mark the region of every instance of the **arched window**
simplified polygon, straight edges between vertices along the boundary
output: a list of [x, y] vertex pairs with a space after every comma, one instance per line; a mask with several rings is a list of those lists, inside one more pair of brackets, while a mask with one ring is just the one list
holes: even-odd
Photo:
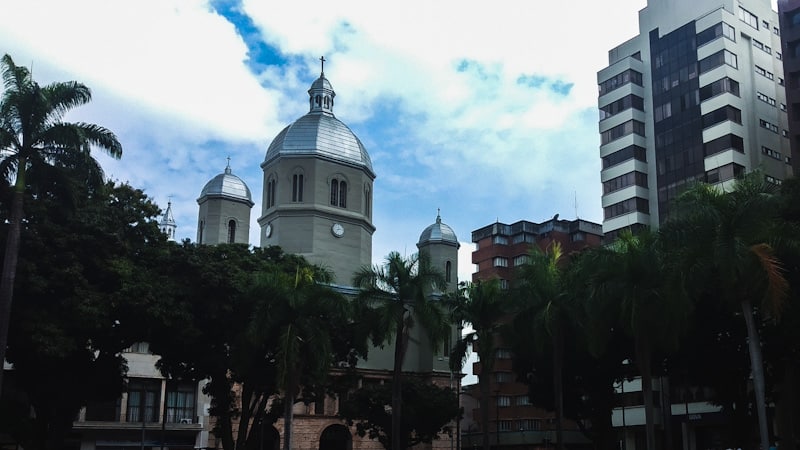
[[451, 271], [452, 273], [452, 265], [451, 261], [447, 261], [445, 267], [445, 274], [446, 282], [451, 282], [452, 278]]
[[293, 174], [293, 187], [292, 202], [303, 202], [303, 190], [304, 178], [303, 174]]
[[316, 95], [315, 98], [315, 102], [317, 107], [319, 107], [321, 104], [321, 97], [320, 95]]
[[365, 189], [364, 208], [364, 212], [367, 217], [369, 217], [371, 213], [370, 208], [371, 210], [371, 194], [368, 185]]
[[332, 179], [331, 181], [330, 200], [330, 204], [337, 207], [338, 203], [339, 187], [339, 183], [338, 179]]
[[230, 220], [228, 223], [228, 243], [232, 244], [235, 243], [236, 233], [236, 224], [235, 220]]
[[276, 186], [276, 179], [270, 179], [267, 183], [267, 208], [271, 208], [271, 207], [275, 206]]
[[347, 183], [344, 181], [340, 181], [339, 186], [339, 206], [345, 208], [346, 208], [347, 198]]

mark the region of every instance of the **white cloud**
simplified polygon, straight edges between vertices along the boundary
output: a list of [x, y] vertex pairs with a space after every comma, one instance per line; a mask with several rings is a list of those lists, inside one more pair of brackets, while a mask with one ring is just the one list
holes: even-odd
[[[596, 120], [596, 71], [606, 65], [607, 50], [637, 34], [637, 13], [646, 0], [546, 2], [409, 1], [392, 5], [379, 2], [271, 2], [244, 0], [241, 8], [261, 31], [266, 42], [290, 62], [253, 75], [248, 65], [248, 47], [233, 25], [202, 0], [72, 0], [30, 0], [5, 4], [0, 19], [0, 53], [9, 52], [20, 65], [32, 62], [37, 81], [77, 79], [94, 88], [94, 103], [73, 116], [106, 126], [118, 133], [126, 151], [122, 161], [102, 160], [108, 174], [144, 189], [163, 206], [171, 194], [180, 237], [194, 238], [197, 209], [195, 201], [204, 183], [222, 170], [229, 155], [234, 172], [248, 182], [254, 197], [251, 243], [259, 245], [256, 218], [260, 214], [261, 174], [259, 166], [271, 138], [283, 127], [307, 111], [305, 92], [319, 69], [318, 55], [326, 55], [326, 73], [337, 91], [336, 115], [354, 129], [367, 147], [378, 172], [376, 187], [374, 260], [378, 261], [391, 250], [414, 250], [420, 231], [434, 221], [436, 208], [442, 207], [443, 218], [464, 241], [472, 230], [493, 221], [545, 220], [558, 211], [566, 218], [577, 202], [581, 217], [599, 221], [599, 165]], [[557, 81], [573, 84], [569, 96], [556, 95], [550, 86]], [[519, 84], [520, 77], [543, 77], [538, 88]]]

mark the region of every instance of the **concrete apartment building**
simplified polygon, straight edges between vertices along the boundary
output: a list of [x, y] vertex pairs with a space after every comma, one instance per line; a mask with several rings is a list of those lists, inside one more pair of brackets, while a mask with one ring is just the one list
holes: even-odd
[[726, 185], [740, 174], [760, 168], [768, 181], [778, 184], [792, 174], [788, 115], [778, 16], [767, 0], [649, 0], [646, 7], [639, 12], [639, 34], [609, 51], [609, 64], [597, 73], [600, 112], [599, 129], [601, 137], [603, 229], [607, 239], [613, 239], [621, 230], [658, 226], [668, 215], [671, 200], [689, 183], [697, 181]]
[[[461, 403], [465, 408], [465, 415], [469, 418], [462, 427], [462, 448], [480, 447], [482, 442], [481, 431], [485, 425], [492, 433], [490, 442], [493, 446], [510, 449], [543, 448], [553, 444], [556, 440], [554, 414], [531, 402], [526, 384], [517, 381], [517, 375], [513, 371], [511, 350], [503, 346], [501, 338], [497, 342], [495, 365], [490, 377], [490, 424], [480, 424], [479, 388], [475, 384], [465, 388], [465, 394], [471, 398]], [[472, 261], [478, 270], [473, 274], [473, 281], [499, 278], [502, 286], [507, 289], [514, 280], [516, 270], [527, 261], [527, 255], [534, 245], [544, 250], [557, 241], [565, 254], [600, 245], [603, 240], [602, 225], [583, 220], [561, 220], [556, 217], [540, 223], [522, 220], [511, 224], [493, 223], [472, 232], [472, 242], [477, 246], [472, 255]], [[589, 444], [584, 435], [572, 424], [564, 434], [566, 444], [583, 446]], [[473, 373], [481, 375], [481, 363], [473, 364]]]
[[785, 80], [785, 86], [788, 109], [788, 121], [789, 138], [792, 150], [792, 165], [795, 173], [800, 172], [800, 159], [796, 154], [800, 149], [800, 0], [778, 0], [779, 21], [782, 43], [782, 51]]
[[[609, 51], [609, 65], [598, 72], [600, 151], [602, 166], [604, 229], [606, 240], [612, 240], [624, 229], [657, 228], [668, 216], [672, 201], [690, 182], [701, 181], [727, 188], [737, 175], [756, 170], [763, 172], [766, 181], [778, 184], [793, 174], [791, 112], [796, 100], [787, 100], [786, 84], [800, 86], [800, 71], [789, 65], [794, 81], [783, 74], [787, 48], [781, 44], [782, 22], [773, 8], [769, 0], [649, 0], [639, 14], [639, 34]], [[718, 447], [725, 418], [720, 409], [705, 401], [709, 394], [701, 388], [681, 389], [671, 388], [667, 379], [654, 379], [653, 390], [661, 405], [655, 419], [660, 431], [672, 430], [674, 446], [688, 450]], [[614, 426], [620, 428], [621, 448], [640, 448], [644, 443], [644, 412], [640, 378], [615, 386], [620, 401], [612, 416]]]

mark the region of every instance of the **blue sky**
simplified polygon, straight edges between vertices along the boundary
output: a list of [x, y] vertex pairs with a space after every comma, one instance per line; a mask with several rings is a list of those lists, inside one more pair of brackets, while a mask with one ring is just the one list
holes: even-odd
[[554, 216], [601, 221], [596, 72], [607, 64], [607, 51], [638, 33], [637, 14], [647, 0], [577, 1], [509, 1], [493, 2], [409, 0], [401, 4], [378, 2], [270, 2], [262, 0], [86, 0], [60, 1], [29, 0], [5, 3], [0, 14], [0, 53], [9, 53], [18, 64], [29, 65], [38, 81], [78, 80], [93, 88], [94, 102], [68, 115], [68, 120], [90, 121], [114, 130], [125, 148], [120, 162], [99, 157], [108, 176], [142, 189], [164, 208], [171, 197], [180, 238], [196, 239], [197, 197], [204, 184], [223, 170], [229, 155], [233, 171], [248, 183], [256, 204], [252, 212], [251, 243], [259, 245], [256, 220], [261, 212], [262, 173], [259, 166], [273, 137], [285, 126], [307, 112], [307, 89], [320, 72], [319, 56], [326, 56], [325, 73], [337, 93], [335, 114], [359, 136], [371, 155], [377, 176], [374, 187], [374, 263], [393, 250], [411, 254], [422, 230], [434, 221], [438, 210], [463, 243], [459, 274], [462, 280], [472, 274], [470, 232], [497, 220], [508, 223], [523, 219], [540, 222]]

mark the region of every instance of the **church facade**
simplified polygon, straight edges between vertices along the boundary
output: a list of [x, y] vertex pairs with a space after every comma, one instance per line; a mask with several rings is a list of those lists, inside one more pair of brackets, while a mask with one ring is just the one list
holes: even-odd
[[[352, 276], [363, 267], [372, 266], [372, 237], [376, 229], [372, 222], [373, 184], [376, 177], [368, 152], [356, 135], [333, 114], [335, 92], [323, 71], [308, 90], [309, 112], [284, 128], [270, 143], [261, 167], [263, 171], [263, 190], [261, 212], [257, 219], [261, 247], [278, 245], [286, 252], [301, 255], [311, 262], [331, 270], [336, 288], [349, 295], [358, 292], [351, 285]], [[207, 183], [198, 199], [199, 210], [197, 242], [202, 244], [247, 243], [251, 209], [254, 204], [248, 186], [228, 168]], [[359, 437], [338, 416], [338, 401], [328, 396], [323, 404], [295, 405], [293, 429], [294, 448], [306, 450], [341, 449], [382, 449], [378, 441]], [[429, 344], [425, 331], [419, 326], [412, 330], [411, 342], [403, 368], [407, 374], [444, 387], [459, 388], [460, 375], [449, 372], [448, 358], [450, 345], [457, 337], [458, 329], [453, 327], [450, 341], [443, 348], [435, 349]], [[448, 292], [457, 288], [459, 242], [453, 230], [437, 215], [435, 222], [423, 230], [417, 245], [420, 252], [426, 252], [448, 280]], [[360, 361], [358, 366], [362, 384], [389, 382], [393, 363], [393, 343], [389, 342], [382, 348], [371, 348], [368, 360]], [[425, 448], [452, 448], [455, 438], [447, 437]], [[281, 443], [283, 428], [280, 422], [275, 427]], [[277, 442], [272, 442], [264, 448], [276, 448]]]

